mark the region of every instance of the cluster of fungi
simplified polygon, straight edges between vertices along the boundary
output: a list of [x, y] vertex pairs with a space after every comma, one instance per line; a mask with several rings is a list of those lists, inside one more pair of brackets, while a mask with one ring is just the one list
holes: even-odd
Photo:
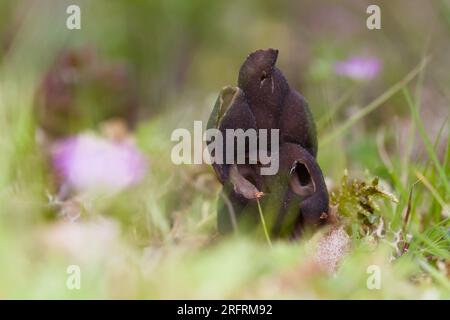
[[208, 122], [208, 128], [216, 128], [225, 134], [226, 129], [256, 130], [265, 129], [269, 131], [273, 129], [279, 129], [279, 150], [270, 150], [272, 145], [268, 145], [269, 153], [278, 153], [279, 169], [275, 175], [261, 175], [262, 163], [224, 163], [213, 163], [214, 170], [223, 187], [219, 198], [218, 213], [218, 228], [221, 233], [226, 233], [238, 228], [253, 228], [259, 221], [259, 203], [266, 215], [271, 235], [275, 237], [297, 237], [303, 233], [306, 228], [321, 226], [328, 221], [329, 199], [327, 188], [320, 168], [316, 160], [318, 147], [315, 124], [307, 103], [303, 96], [290, 86], [280, 70], [275, 66], [278, 55], [278, 49], [256, 50], [248, 56], [240, 69], [237, 86], [225, 86], [220, 93]]

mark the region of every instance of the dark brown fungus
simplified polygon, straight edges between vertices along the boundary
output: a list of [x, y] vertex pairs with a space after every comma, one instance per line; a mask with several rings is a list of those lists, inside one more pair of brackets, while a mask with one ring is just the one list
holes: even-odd
[[[273, 236], [299, 236], [307, 226], [315, 227], [326, 223], [329, 206], [328, 193], [321, 170], [316, 160], [318, 146], [317, 141], [315, 124], [307, 103], [303, 96], [289, 86], [281, 71], [275, 66], [278, 56], [278, 50], [269, 49], [252, 52], [240, 68], [237, 87], [226, 87], [221, 90], [206, 127], [218, 129], [226, 138], [225, 129], [269, 129], [279, 129], [279, 150], [273, 150], [268, 137], [268, 151], [273, 153], [278, 151], [279, 169], [275, 175], [261, 175], [261, 162], [240, 164], [236, 163], [220, 164], [214, 163], [213, 166], [219, 179], [224, 186], [219, 199], [218, 214], [218, 227], [220, 232], [225, 233], [241, 226], [258, 223], [258, 208], [255, 200], [260, 200]], [[225, 158], [225, 140], [222, 149]], [[236, 160], [238, 155], [234, 154], [232, 158]]]

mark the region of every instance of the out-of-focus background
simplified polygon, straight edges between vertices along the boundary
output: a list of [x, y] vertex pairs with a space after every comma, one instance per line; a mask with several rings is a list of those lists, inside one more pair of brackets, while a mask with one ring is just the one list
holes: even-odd
[[[450, 1], [255, 1], [188, 1], [176, 0], [154, 1], [56, 1], [0, 1], [0, 298], [420, 298], [450, 298], [450, 167], [449, 163], [450, 57]], [[293, 87], [306, 96], [318, 127], [320, 163], [334, 202], [346, 222], [342, 232], [322, 233], [297, 242], [276, 240], [270, 250], [264, 238], [218, 236], [216, 229], [216, 201], [220, 186], [208, 165], [173, 165], [170, 159], [172, 130], [179, 128], [193, 129], [194, 119], [206, 122], [221, 87], [236, 84], [239, 67], [250, 51], [268, 47], [280, 49], [277, 65]], [[371, 3], [381, 7], [381, 30], [368, 30], [366, 9]], [[81, 30], [67, 30], [67, 6], [75, 4], [81, 8]], [[364, 189], [376, 176], [383, 196], [372, 201], [370, 190]], [[373, 288], [370, 284], [371, 266], [379, 267], [381, 288]], [[80, 271], [80, 289], [73, 276]]]

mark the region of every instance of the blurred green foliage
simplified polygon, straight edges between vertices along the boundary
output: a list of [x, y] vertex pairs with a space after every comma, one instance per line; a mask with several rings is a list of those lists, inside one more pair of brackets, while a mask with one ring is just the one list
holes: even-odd
[[[377, 1], [382, 9], [382, 30], [370, 31], [365, 27], [366, 1], [269, 1], [135, 0], [6, 1], [0, 4], [0, 298], [392, 298], [450, 298], [449, 220], [450, 134], [449, 126], [450, 76], [450, 9], [450, 1]], [[263, 239], [241, 237], [219, 238], [215, 230], [215, 202], [219, 186], [208, 166], [174, 166], [170, 160], [170, 134], [174, 128], [185, 127], [191, 129], [193, 120], [206, 121], [220, 87], [236, 83], [239, 66], [250, 51], [269, 47], [280, 49], [279, 65], [292, 85], [308, 99], [319, 129], [319, 160], [331, 192], [344, 192], [339, 183], [346, 168], [350, 176], [365, 181], [368, 176], [379, 176], [381, 188], [398, 197], [398, 203], [382, 202], [373, 214], [382, 217], [390, 238], [359, 237], [352, 240], [352, 248], [335, 277], [309, 269], [313, 239], [296, 242], [276, 241], [270, 251]], [[46, 150], [39, 137], [39, 122], [35, 115], [37, 93], [47, 72], [61, 53], [80, 48], [93, 48], [101, 62], [123, 63], [129, 68], [138, 105], [137, 124], [132, 135], [149, 159], [151, 169], [142, 184], [117, 195], [80, 203], [84, 213], [77, 223], [66, 222], [58, 214], [60, 207], [48, 200], [58, 192]], [[357, 55], [375, 56], [383, 62], [383, 69], [376, 79], [368, 82], [345, 79], [334, 74], [333, 63]], [[66, 6], [77, 3], [81, 8], [82, 30], [68, 30], [65, 26]], [[382, 269], [382, 290], [372, 290], [366, 288], [367, 267], [373, 263]], [[67, 265], [80, 265], [82, 272], [82, 289], [67, 290]], [[410, 80], [391, 89], [426, 57], [432, 57]], [[95, 108], [101, 113], [106, 106], [89, 95], [81, 100], [84, 107]], [[100, 121], [85, 118], [79, 130], [100, 130]], [[401, 235], [404, 252], [397, 253], [396, 235]], [[373, 104], [385, 91], [390, 95], [381, 103]], [[368, 107], [372, 111], [355, 118], [357, 112]], [[361, 224], [347, 208], [352, 223]]]

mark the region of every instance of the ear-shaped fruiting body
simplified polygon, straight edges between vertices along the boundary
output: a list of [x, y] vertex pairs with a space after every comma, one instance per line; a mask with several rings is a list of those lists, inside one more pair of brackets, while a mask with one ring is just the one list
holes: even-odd
[[227, 129], [236, 129], [241, 128], [243, 129], [252, 128], [256, 129], [256, 122], [248, 104], [243, 91], [239, 87], [225, 86], [220, 92], [210, 116], [207, 125], [207, 129], [213, 128], [222, 130]]
[[295, 143], [284, 143], [280, 148], [280, 168], [278, 174], [274, 177], [269, 185], [272, 191], [276, 189], [282, 190], [282, 195], [280, 198], [280, 204], [272, 233], [277, 236], [298, 233], [298, 229], [304, 225], [317, 226], [325, 222], [324, 218], [328, 211], [329, 200], [328, 193], [321, 170], [315, 159], [308, 150]]
[[297, 143], [306, 149], [315, 157], [317, 153], [317, 141], [315, 124], [307, 103], [305, 99], [295, 90], [290, 88], [285, 78], [280, 70], [275, 66], [278, 55], [278, 50], [272, 49], [258, 50], [249, 55], [241, 67], [239, 72], [238, 85], [243, 91], [252, 112], [255, 118], [258, 129], [280, 129], [281, 137], [281, 141]]
[[271, 48], [264, 50], [263, 49], [257, 50], [249, 54], [240, 69], [238, 79], [238, 86], [244, 90], [251, 86], [255, 83], [259, 84], [262, 80], [267, 79], [270, 75], [276, 63], [278, 55], [278, 50]]
[[240, 69], [238, 81], [238, 85], [244, 92], [251, 109], [255, 117], [257, 125], [259, 129], [274, 129], [279, 127], [278, 123], [281, 112], [284, 99], [289, 89], [287, 82], [280, 70], [275, 67], [278, 55], [278, 50], [271, 49], [265, 50], [258, 50], [249, 55]]
[[220, 112], [218, 126], [217, 128], [224, 132], [227, 129], [243, 129], [244, 131], [248, 129], [256, 129], [256, 121], [253, 114], [250, 109], [243, 91], [237, 87], [225, 87], [222, 91], [219, 98], [222, 102], [220, 105]]
[[302, 199], [300, 206], [300, 213], [304, 222], [309, 225], [318, 225], [323, 223], [329, 209], [329, 198], [327, 189], [322, 172], [314, 157], [305, 149], [296, 144], [286, 143], [282, 147], [282, 152], [284, 156], [285, 165], [291, 162], [290, 177], [289, 183], [291, 191]]
[[[224, 163], [227, 157], [226, 151], [226, 139], [227, 135], [226, 130], [231, 129], [235, 130], [238, 129], [245, 131], [249, 129], [254, 129], [256, 132], [256, 122], [254, 117], [245, 98], [243, 91], [240, 88], [228, 86], [222, 89], [217, 99], [213, 110], [208, 121], [207, 129], [218, 129], [222, 134], [222, 150], [221, 148]], [[221, 182], [223, 183], [230, 178], [233, 178], [233, 181], [242, 181], [236, 169], [231, 177], [230, 174], [230, 165], [223, 163], [213, 163], [213, 166]], [[219, 151], [217, 146], [215, 152]], [[248, 145], [246, 145], [246, 149], [248, 150]], [[234, 154], [232, 158], [236, 158]]]

